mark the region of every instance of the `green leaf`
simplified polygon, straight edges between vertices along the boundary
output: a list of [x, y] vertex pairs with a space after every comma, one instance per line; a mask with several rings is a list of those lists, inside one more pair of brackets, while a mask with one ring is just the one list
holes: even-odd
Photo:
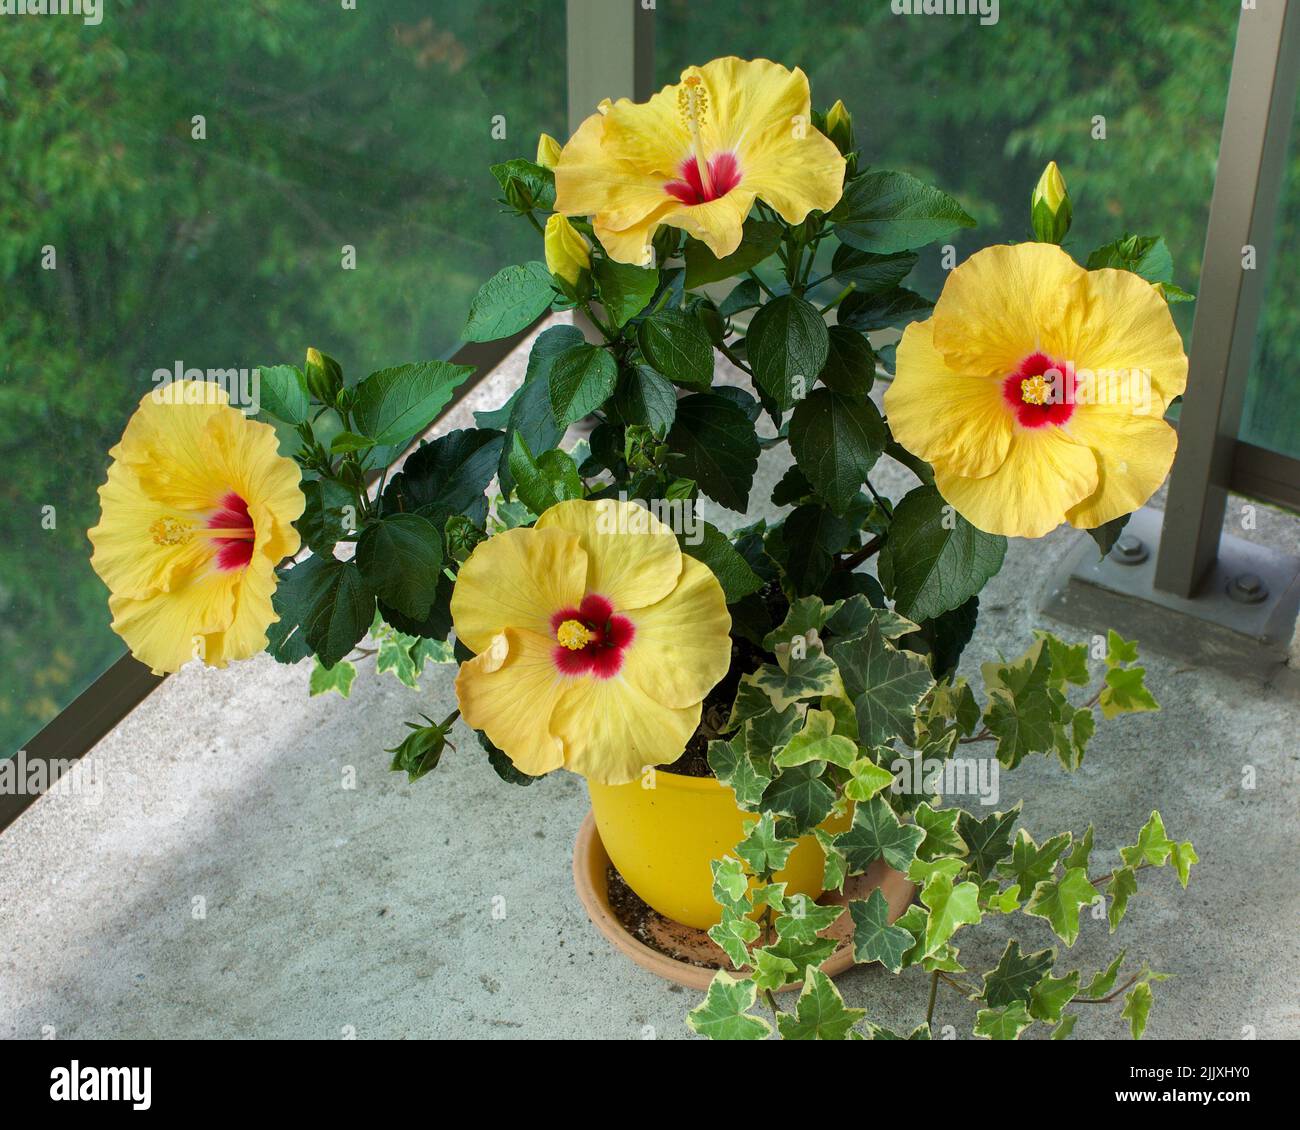
[[1064, 867], [1068, 869], [1078, 867], [1088, 869], [1090, 862], [1090, 856], [1094, 843], [1094, 827], [1090, 822], [1083, 837], [1073, 841], [1069, 854], [1064, 858]]
[[787, 745], [775, 758], [775, 764], [782, 769], [817, 761], [837, 765], [846, 769], [857, 759], [857, 747], [853, 740], [834, 734], [835, 718], [830, 712], [811, 708], [807, 713], [803, 729], [792, 737]]
[[817, 388], [795, 406], [789, 429], [790, 448], [799, 468], [833, 511], [842, 515], [855, 503], [868, 473], [883, 452], [888, 440], [888, 432], [875, 404], [867, 398], [854, 400], [826, 388]]
[[1111, 897], [1108, 913], [1108, 920], [1111, 933], [1115, 931], [1124, 916], [1129, 898], [1138, 891], [1135, 872], [1130, 866], [1113, 870], [1108, 892]]
[[1080, 995], [1085, 998], [1096, 1000], [1108, 996], [1113, 988], [1127, 952], [1122, 949], [1105, 970], [1096, 974]]
[[836, 248], [831, 267], [832, 273], [843, 284], [853, 283], [858, 291], [869, 293], [893, 290], [901, 284], [920, 258], [915, 252], [909, 251], [887, 254], [879, 254], [860, 250], [848, 244], [842, 244]]
[[439, 525], [451, 514], [465, 515], [481, 527], [487, 517], [487, 503], [485, 492], [499, 465], [504, 439], [502, 432], [486, 429], [464, 429], [446, 433], [419, 447], [405, 460], [401, 471], [394, 475], [383, 495], [384, 515], [395, 513], [418, 513]]
[[622, 263], [605, 257], [596, 260], [593, 266], [593, 274], [600, 301], [616, 326], [620, 328], [644, 309], [655, 295], [659, 281], [658, 270]]
[[820, 906], [806, 895], [801, 894], [790, 897], [788, 909], [777, 918], [776, 925], [778, 937], [808, 943], [816, 943], [822, 940], [821, 935], [839, 919], [845, 908], [841, 905]]
[[984, 716], [986, 726], [997, 737], [997, 757], [1005, 768], [1015, 768], [1030, 752], [1045, 752], [1053, 749], [1058, 708], [1048, 693], [1051, 666], [1047, 649], [1039, 641], [1022, 659], [1011, 664], [986, 663], [982, 668], [990, 700]]
[[682, 551], [706, 565], [721, 584], [727, 603], [731, 604], [762, 588], [763, 582], [736, 549], [731, 540], [714, 526], [695, 516], [700, 527], [698, 544], [692, 544], [687, 534], [678, 535]]
[[1036, 630], [1035, 635], [1044, 640], [1047, 646], [1051, 662], [1050, 683], [1061, 688], [1067, 683], [1079, 686], [1087, 686], [1091, 681], [1091, 675], [1088, 668], [1088, 644], [1070, 644], [1049, 632]]
[[333, 666], [346, 657], [369, 628], [375, 614], [375, 596], [355, 563], [313, 556], [301, 562], [282, 576], [274, 598], [275, 609], [285, 619], [300, 625], [306, 644], [326, 666]]
[[983, 976], [982, 998], [993, 1008], [1001, 1007], [1017, 1001], [1030, 1002], [1033, 990], [1047, 976], [1055, 962], [1056, 954], [1055, 949], [1045, 949], [1029, 954], [1021, 955], [1019, 941], [1011, 940], [1007, 945], [996, 968]]
[[746, 350], [756, 385], [776, 406], [778, 416], [793, 405], [810, 388], [825, 364], [829, 348], [827, 328], [818, 310], [802, 298], [789, 294], [772, 299], [753, 316], [746, 339]]
[[1017, 1001], [1005, 1008], [980, 1010], [977, 1014], [974, 1030], [974, 1036], [997, 1040], [1015, 1040], [1034, 1022], [1024, 1002]]
[[768, 554], [781, 564], [796, 595], [807, 595], [821, 590], [831, 573], [832, 555], [844, 548], [856, 533], [854, 526], [847, 518], [837, 516], [821, 505], [800, 505], [788, 515], [780, 527], [769, 532], [765, 545]]
[[830, 650], [857, 713], [860, 741], [867, 746], [883, 745], [912, 733], [914, 709], [934, 684], [926, 660], [911, 653], [897, 650], [884, 639], [878, 623], [872, 622], [865, 635], [834, 643]]
[[727, 955], [733, 966], [738, 969], [743, 968], [750, 963], [748, 946], [758, 939], [760, 932], [759, 923], [729, 907], [724, 907], [721, 921], [708, 930], [708, 935]]
[[854, 961], [860, 963], [879, 962], [893, 974], [901, 971], [903, 955], [915, 944], [913, 937], [907, 930], [889, 924], [889, 903], [880, 890], [876, 888], [866, 900], [853, 900], [848, 904], [854, 923]]
[[735, 851], [749, 867], [751, 873], [759, 876], [776, 872], [784, 868], [796, 844], [795, 840], [785, 839], [777, 835], [775, 819], [771, 812], [765, 812], [750, 825], [747, 835], [736, 846]]
[[1133, 1039], [1141, 1039], [1146, 1027], [1153, 1001], [1152, 991], [1148, 982], [1137, 983], [1125, 996], [1125, 1004], [1120, 1016], [1129, 1021]]
[[932, 311], [935, 303], [906, 288], [899, 287], [889, 291], [874, 293], [851, 293], [840, 305], [837, 311], [838, 324], [863, 333], [892, 328], [900, 328]]
[[570, 347], [551, 361], [549, 369], [549, 387], [551, 407], [556, 424], [566, 427], [599, 408], [614, 391], [618, 377], [617, 365], [610, 353], [604, 348], [586, 342]]
[[1023, 913], [1047, 919], [1056, 933], [1068, 946], [1072, 946], [1079, 933], [1079, 915], [1081, 908], [1092, 903], [1100, 894], [1088, 880], [1086, 872], [1082, 867], [1066, 868], [1060, 880], [1047, 880], [1037, 883]]
[[1120, 239], [1094, 250], [1087, 259], [1086, 266], [1089, 270], [1110, 268], [1130, 271], [1152, 283], [1172, 283], [1174, 267], [1171, 253], [1163, 237], [1157, 236], [1141, 237], [1127, 234]]
[[384, 446], [402, 444], [425, 429], [449, 403], [454, 392], [474, 371], [474, 366], [456, 365], [442, 361], [427, 361], [380, 370], [365, 378], [357, 387], [352, 412], [356, 426], [377, 445]]
[[681, 456], [676, 473], [695, 481], [706, 495], [729, 509], [744, 513], [761, 449], [751, 419], [736, 401], [720, 394], [701, 393], [685, 397], [678, 402], [675, 422], [668, 438], [669, 447]]
[[462, 333], [462, 339], [471, 342], [486, 342], [509, 336], [529, 326], [549, 308], [555, 296], [550, 273], [543, 262], [532, 261], [526, 264], [510, 266], [502, 269], [481, 286], [472, 302], [467, 323]]
[[869, 800], [884, 789], [892, 785], [894, 780], [894, 775], [890, 770], [877, 765], [866, 756], [853, 761], [849, 768], [852, 778], [844, 785], [844, 795], [855, 802], [863, 802]]
[[417, 621], [426, 617], [435, 599], [443, 557], [441, 538], [436, 527], [426, 519], [414, 514], [392, 514], [366, 526], [357, 542], [356, 562], [367, 585], [382, 601]]
[[802, 708], [794, 704], [782, 710], [770, 709], [745, 721], [743, 728], [743, 735], [747, 751], [756, 761], [767, 769], [776, 751], [784, 747], [795, 733], [802, 727]]
[[490, 170], [505, 194], [512, 181], [523, 188], [529, 200], [537, 209], [552, 210], [555, 199], [554, 171], [521, 157], [490, 166]]
[[900, 872], [907, 872], [925, 835], [924, 830], [914, 825], [903, 825], [886, 802], [876, 795], [866, 802], [856, 805], [851, 827], [836, 838], [836, 846], [845, 856], [851, 873], [863, 873], [878, 859], [883, 859], [887, 865]]
[[674, 386], [649, 366], [638, 365], [624, 371], [612, 402], [616, 413], [624, 423], [649, 427], [657, 436], [666, 436], [675, 419], [677, 408], [677, 394]]
[[1071, 842], [1071, 835], [1067, 832], [1053, 837], [1040, 846], [1035, 844], [1031, 835], [1026, 829], [1020, 828], [1013, 847], [1010, 862], [999, 863], [998, 868], [1000, 873], [1016, 880], [1022, 892], [1032, 892], [1039, 883], [1053, 878], [1057, 862]]
[[772, 780], [764, 792], [761, 803], [764, 811], [787, 816], [795, 822], [794, 834], [801, 835], [815, 827], [830, 815], [835, 799], [835, 793], [820, 777], [825, 768], [825, 763], [814, 762], [786, 770]]
[[1100, 557], [1104, 558], [1111, 550], [1119, 539], [1132, 515], [1126, 514], [1107, 522], [1100, 526], [1088, 529], [1087, 532], [1098, 546]]
[[753, 979], [757, 988], [761, 991], [777, 990], [798, 979], [798, 966], [789, 958], [778, 955], [767, 949], [759, 949], [753, 954], [754, 966]]
[[545, 452], [535, 461], [521, 434], [516, 433], [513, 438], [513, 448], [510, 455], [510, 469], [516, 483], [516, 494], [535, 514], [540, 514], [562, 501], [583, 498], [584, 488], [577, 466], [566, 452], [555, 450]]
[[301, 424], [308, 420], [310, 413], [310, 398], [305, 378], [297, 367], [291, 365], [259, 366], [259, 405], [261, 410], [268, 415], [291, 424]]
[[887, 254], [925, 246], [959, 227], [973, 227], [976, 223], [953, 198], [905, 173], [876, 170], [850, 181], [840, 201], [829, 216], [841, 241], [859, 250]]
[[803, 658], [787, 657], [783, 665], [764, 664], [752, 677], [752, 684], [767, 694], [776, 710], [783, 710], [793, 703], [827, 694], [834, 688], [835, 664], [826, 657], [819, 646], [809, 645]]
[[1103, 717], [1110, 719], [1124, 713], [1155, 711], [1160, 709], [1159, 704], [1144, 685], [1145, 670], [1139, 667], [1113, 667], [1105, 673], [1105, 686], [1100, 693], [1099, 704]]
[[740, 860], [727, 856], [710, 862], [713, 878], [713, 898], [725, 908], [741, 905], [748, 909], [748, 878]]
[[719, 308], [721, 314], [725, 317], [730, 317], [744, 310], [759, 306], [762, 301], [762, 291], [758, 283], [753, 279], [743, 279], [732, 289]]
[[823, 885], [828, 890], [841, 890], [847, 875], [847, 860], [836, 844], [837, 836], [817, 827], [814, 831], [815, 836], [825, 855], [825, 862], [823, 870]]
[[925, 954], [932, 954], [950, 939], [960, 926], [978, 924], [982, 918], [979, 902], [979, 889], [975, 883], [967, 881], [954, 885], [952, 877], [941, 872], [933, 875], [921, 890], [920, 900], [929, 911], [925, 937]]
[[357, 499], [352, 490], [341, 483], [331, 479], [316, 479], [303, 482], [301, 488], [305, 501], [304, 512], [294, 524], [307, 546], [316, 554], [331, 556], [334, 547], [340, 538], [355, 531], [356, 523]]
[[764, 1019], [748, 1014], [755, 1003], [757, 988], [751, 979], [736, 980], [720, 970], [711, 982], [705, 1001], [687, 1014], [687, 1022], [692, 1031], [712, 1039], [737, 1040], [764, 1040], [773, 1030]]
[[1114, 667], [1136, 662], [1139, 658], [1137, 640], [1126, 640], [1113, 629], [1108, 629], [1107, 638], [1107, 652], [1105, 661], [1108, 669]]
[[720, 259], [714, 255], [707, 245], [693, 238], [687, 240], [684, 255], [686, 272], [685, 288], [692, 289], [742, 274], [758, 264], [775, 252], [781, 240], [782, 228], [780, 224], [764, 221], [752, 217], [745, 220], [741, 242], [733, 253]]
[[957, 830], [968, 849], [967, 863], [972, 873], [982, 879], [987, 877], [996, 865], [1011, 854], [1011, 835], [1021, 811], [1021, 801], [1008, 812], [996, 812], [982, 820], [978, 820], [970, 814], [963, 811], [958, 817]]
[[641, 323], [638, 329], [638, 343], [647, 361], [660, 373], [675, 383], [691, 388], [706, 390], [712, 385], [714, 363], [712, 342], [699, 319], [683, 311], [669, 308], [659, 311]]
[[391, 771], [400, 772], [405, 771], [408, 775], [408, 782], [413, 782], [436, 768], [446, 747], [446, 736], [440, 727], [433, 725], [421, 727], [411, 723], [405, 723], [411, 731], [398, 747], [385, 751], [395, 754], [389, 767]]
[[730, 741], [717, 740], [710, 742], [707, 756], [710, 767], [721, 785], [734, 791], [739, 806], [743, 809], [752, 810], [761, 802], [764, 791], [771, 782], [771, 776], [757, 769], [745, 747], [745, 741], [743, 735], [738, 735]]
[[885, 639], [895, 639], [917, 630], [918, 625], [888, 609], [876, 607], [863, 595], [854, 595], [843, 602], [842, 606], [833, 612], [826, 625], [831, 635], [848, 639], [865, 635], [873, 624], [877, 626]]
[[1032, 989], [1030, 998], [1029, 1011], [1034, 1018], [1045, 1022], [1054, 1023], [1061, 1021], [1064, 1008], [1077, 994], [1080, 981], [1080, 974], [1077, 970], [1064, 977], [1059, 978], [1049, 975], [1040, 980]]
[[923, 860], [932, 860], [943, 855], [965, 855], [966, 846], [955, 829], [959, 816], [963, 815], [962, 810], [955, 808], [939, 810], [933, 809], [928, 802], [922, 801], [913, 813], [916, 824], [925, 831], [925, 837], [916, 854]]
[[918, 487], [903, 498], [895, 508], [890, 533], [880, 553], [879, 572], [883, 588], [894, 601], [896, 611], [918, 622], [957, 608], [980, 591], [1002, 566], [1007, 544], [1005, 537], [983, 533], [963, 518], [931, 487]]
[[334, 435], [330, 441], [330, 452], [334, 455], [348, 454], [367, 450], [377, 445], [376, 441], [368, 436], [348, 431], [342, 431]]
[[865, 1016], [865, 1010], [846, 1008], [840, 995], [830, 978], [818, 969], [810, 967], [806, 970], [804, 985], [796, 1005], [795, 1014], [781, 1013], [777, 1019], [780, 1034], [787, 1039], [822, 1040], [845, 1040], [852, 1026]]
[[873, 386], [876, 373], [876, 357], [866, 337], [857, 331], [842, 325], [828, 326], [828, 351], [826, 360], [818, 378], [831, 391], [854, 400], [864, 400]]
[[1137, 844], [1129, 847], [1121, 847], [1120, 853], [1126, 865], [1135, 866], [1145, 863], [1154, 866], [1164, 866], [1176, 846], [1167, 836], [1159, 811], [1153, 811], [1148, 820], [1140, 832]]
[[342, 660], [330, 667], [324, 665], [316, 657], [310, 678], [309, 693], [313, 697], [333, 690], [344, 698], [349, 698], [351, 688], [357, 672], [355, 666], [346, 660]]
[[1183, 842], [1174, 844], [1171, 853], [1171, 859], [1176, 869], [1181, 886], [1185, 889], [1188, 885], [1191, 866], [1200, 861], [1190, 841]]

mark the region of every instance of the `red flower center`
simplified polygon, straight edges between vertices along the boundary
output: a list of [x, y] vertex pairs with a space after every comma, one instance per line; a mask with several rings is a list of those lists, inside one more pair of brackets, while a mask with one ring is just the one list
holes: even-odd
[[711, 185], [707, 187], [703, 182], [696, 157], [692, 154], [683, 159], [679, 167], [680, 179], [665, 183], [666, 192], [687, 205], [706, 203], [724, 196], [741, 182], [741, 174], [735, 155], [729, 152], [721, 152], [710, 158], [707, 163]]
[[218, 509], [208, 519], [207, 528], [218, 533], [213, 539], [217, 548], [216, 563], [218, 568], [224, 571], [243, 568], [251, 561], [256, 536], [254, 525], [248, 510], [248, 504], [236, 493], [231, 491], [224, 496]]
[[614, 614], [612, 604], [602, 596], [591, 594], [584, 597], [578, 608], [563, 609], [552, 616], [551, 625], [558, 641], [553, 651], [553, 660], [561, 673], [571, 676], [589, 674], [601, 679], [607, 679], [617, 675], [622, 666], [625, 650], [635, 636], [635, 626], [625, 617]]
[[1073, 367], [1056, 361], [1040, 352], [1027, 357], [1010, 376], [1005, 378], [1003, 385], [1003, 397], [1015, 412], [1019, 423], [1026, 428], [1038, 428], [1049, 424], [1062, 425], [1073, 415], [1075, 404], [1075, 373]]

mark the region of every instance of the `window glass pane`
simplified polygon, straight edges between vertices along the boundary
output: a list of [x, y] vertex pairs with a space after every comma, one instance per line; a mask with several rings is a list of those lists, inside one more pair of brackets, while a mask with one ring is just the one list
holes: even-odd
[[1291, 457], [1300, 458], [1300, 384], [1295, 377], [1300, 351], [1300, 105], [1292, 126], [1291, 146], [1277, 219], [1277, 226], [1272, 254], [1258, 266], [1267, 272], [1253, 365], [1248, 379], [1240, 438]]
[[[852, 110], [863, 161], [877, 167], [906, 169], [955, 195], [979, 225], [951, 236], [959, 260], [988, 243], [1031, 239], [1028, 200], [1045, 161], [1056, 159], [1070, 184], [1076, 221], [1065, 246], [1077, 259], [1126, 232], [1164, 235], [1174, 255], [1177, 284], [1196, 290], [1223, 115], [1239, 6], [1214, 0], [1128, 0], [1122, 3], [1042, 3], [1035, 0], [1000, 0], [997, 23], [983, 26], [978, 15], [894, 15], [891, 4], [810, 0], [752, 0], [703, 4], [690, 0], [659, 0], [656, 30], [659, 82], [676, 81], [683, 66], [727, 54], [771, 58], [808, 72], [817, 105], [824, 109], [838, 97]], [[937, 246], [924, 254], [908, 285], [935, 297], [944, 276]], [[1173, 308], [1180, 328], [1189, 340], [1193, 306], [1189, 303]]]
[[470, 299], [483, 277], [537, 249], [525, 224], [502, 222], [488, 164], [533, 152], [540, 129], [561, 136], [564, 128], [564, 6], [549, 0], [386, 0], [356, 6], [283, 0], [238, 4], [169, 0], [164, 4], [106, 4], [97, 28], [71, 16], [0, 19], [0, 160], [6, 173], [0, 201], [0, 443], [7, 464], [0, 527], [0, 757], [12, 752], [123, 652], [108, 626], [107, 592], [89, 567], [86, 529], [95, 523], [109, 449], [157, 371], [250, 369], [258, 364], [300, 360], [310, 344], [335, 355], [352, 381], [383, 365], [454, 353]]

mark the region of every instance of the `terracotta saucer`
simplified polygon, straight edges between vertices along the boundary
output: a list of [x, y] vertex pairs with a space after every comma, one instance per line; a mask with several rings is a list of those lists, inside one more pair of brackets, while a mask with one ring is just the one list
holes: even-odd
[[[640, 966], [665, 979], [690, 988], [706, 990], [718, 969], [736, 972], [724, 952], [704, 932], [678, 923], [648, 909], [640, 931], [646, 940], [633, 935], [619, 919], [610, 904], [609, 876], [612, 868], [589, 811], [580, 828], [574, 847], [573, 871], [577, 893], [593, 924], [615, 947]], [[817, 901], [823, 905], [846, 904], [851, 900], [864, 898], [879, 887], [889, 903], [889, 922], [896, 920], [912, 901], [916, 888], [904, 875], [877, 861], [865, 874], [848, 879], [842, 892], [829, 892]], [[821, 967], [832, 978], [852, 966], [852, 918], [846, 913], [823, 934], [837, 939], [840, 945]]]

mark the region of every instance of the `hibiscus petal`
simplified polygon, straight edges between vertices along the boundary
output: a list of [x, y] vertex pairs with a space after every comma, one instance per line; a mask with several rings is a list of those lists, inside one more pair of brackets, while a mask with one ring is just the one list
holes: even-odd
[[1079, 528], [1091, 529], [1135, 510], [1144, 505], [1163, 483], [1170, 470], [1177, 448], [1177, 433], [1164, 419], [1140, 415], [1125, 416], [1112, 411], [1099, 411], [1091, 406], [1079, 406], [1064, 429], [1076, 442], [1092, 447], [1098, 460], [1099, 478], [1097, 490], [1066, 513], [1070, 523]]

